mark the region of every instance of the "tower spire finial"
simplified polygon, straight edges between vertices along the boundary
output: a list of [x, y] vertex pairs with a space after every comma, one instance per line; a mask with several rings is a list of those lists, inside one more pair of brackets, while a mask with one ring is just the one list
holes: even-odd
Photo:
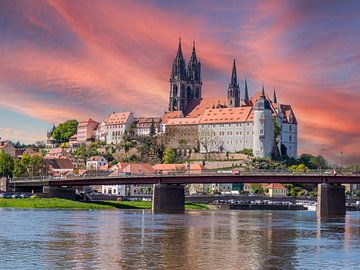
[[273, 102], [276, 103], [277, 103], [277, 98], [275, 88], [274, 89], [273, 98]]
[[237, 84], [237, 78], [236, 67], [236, 63], [235, 59], [233, 59], [233, 63], [232, 72], [230, 85], [236, 86]]
[[262, 85], [262, 96], [265, 97], [264, 82]]
[[247, 83], [247, 78], [245, 78], [245, 97], [244, 98], [246, 101], [249, 100], [248, 88]]

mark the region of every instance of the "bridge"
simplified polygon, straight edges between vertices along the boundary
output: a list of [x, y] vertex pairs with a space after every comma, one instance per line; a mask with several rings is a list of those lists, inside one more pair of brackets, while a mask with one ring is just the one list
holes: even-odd
[[18, 189], [41, 188], [45, 187], [49, 190], [54, 190], [58, 192], [60, 189], [64, 190], [69, 187], [78, 186], [101, 185], [124, 185], [153, 184], [153, 211], [173, 211], [184, 210], [184, 204], [185, 200], [184, 189], [185, 184], [237, 183], [291, 183], [318, 184], [318, 212], [322, 216], [345, 214], [345, 188], [340, 184], [360, 184], [360, 175], [337, 175], [335, 176], [323, 174], [300, 174], [278, 173], [240, 173], [236, 174], [218, 173], [207, 173], [195, 174], [183, 173], [167, 175], [160, 174], [142, 175], [123, 175], [114, 177], [104, 176], [70, 177], [59, 179], [49, 177], [35, 178], [15, 178], [10, 183]]

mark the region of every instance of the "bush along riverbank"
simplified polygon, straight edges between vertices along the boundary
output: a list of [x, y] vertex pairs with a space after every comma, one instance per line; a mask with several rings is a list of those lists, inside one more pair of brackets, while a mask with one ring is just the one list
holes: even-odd
[[[152, 209], [152, 204], [148, 201], [98, 201], [86, 202], [69, 200], [57, 198], [32, 198], [14, 199], [0, 198], [0, 208], [37, 208], [60, 209]], [[208, 209], [208, 206], [205, 204], [191, 203], [185, 203], [185, 210], [195, 210]]]

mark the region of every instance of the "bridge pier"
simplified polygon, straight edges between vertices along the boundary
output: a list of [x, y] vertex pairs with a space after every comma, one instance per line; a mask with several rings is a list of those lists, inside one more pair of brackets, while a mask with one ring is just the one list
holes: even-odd
[[52, 186], [44, 186], [43, 189], [43, 193], [47, 194], [49, 197], [53, 197], [66, 199], [75, 200], [76, 198], [76, 194], [75, 189], [71, 188], [62, 187]]
[[320, 217], [327, 217], [345, 215], [346, 211], [345, 191], [345, 187], [341, 185], [333, 184], [329, 184], [323, 183], [325, 184], [318, 184], [317, 211], [317, 215]]
[[185, 210], [185, 198], [184, 187], [183, 185], [161, 184], [154, 184], [153, 189], [152, 208], [154, 212], [180, 212]]

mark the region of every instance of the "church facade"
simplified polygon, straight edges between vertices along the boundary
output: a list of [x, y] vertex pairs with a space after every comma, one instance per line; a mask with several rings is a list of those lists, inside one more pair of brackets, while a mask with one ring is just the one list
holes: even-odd
[[[244, 83], [244, 93], [242, 97], [238, 80], [235, 59], [232, 64], [232, 70], [226, 96], [222, 97], [202, 97], [202, 88], [201, 65], [200, 61], [197, 57], [194, 43], [190, 60], [187, 65], [184, 58], [180, 39], [177, 53], [174, 60], [170, 78], [170, 90], [168, 112], [164, 114], [172, 115], [177, 112], [180, 117], [168, 118], [164, 124], [169, 132], [166, 132], [172, 147], [179, 148], [189, 146], [202, 153], [213, 152], [236, 152], [246, 149], [252, 149], [255, 157], [270, 157], [275, 154], [286, 155], [290, 157], [297, 157], [298, 125], [295, 115], [290, 105], [279, 103], [275, 91], [272, 99], [267, 95], [264, 86], [250, 98], [246, 79]], [[192, 130], [191, 135], [187, 130]], [[275, 129], [275, 125], [281, 129]]]

